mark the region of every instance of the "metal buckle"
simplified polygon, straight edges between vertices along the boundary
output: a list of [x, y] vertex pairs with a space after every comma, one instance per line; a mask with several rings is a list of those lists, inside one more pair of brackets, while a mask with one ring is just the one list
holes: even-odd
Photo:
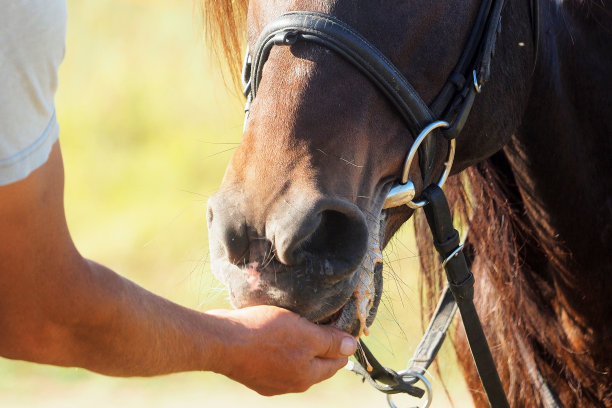
[[482, 88], [482, 84], [478, 81], [476, 70], [473, 70], [473, 79], [474, 89], [475, 89], [477, 93], [481, 93]]
[[[416, 380], [409, 380], [404, 382], [410, 383], [408, 382], [415, 383], [420, 380], [424, 384], [425, 388], [425, 395], [426, 399], [424, 404], [421, 408], [426, 408], [430, 407], [432, 400], [433, 393], [431, 385], [424, 375], [416, 372], [407, 372], [404, 371], [397, 373], [401, 376], [402, 380], [407, 377], [409, 378], [411, 377]], [[398, 408], [392, 399], [392, 395], [387, 393], [387, 402], [391, 408]]]
[[243, 133], [245, 132], [249, 115], [251, 102], [252, 102], [252, 96], [251, 89], [252, 85], [251, 74], [252, 63], [249, 44], [247, 44], [243, 65], [242, 69], [241, 80], [242, 85], [243, 89], [243, 93], [246, 98], [244, 109], [245, 116], [243, 123]]
[[[397, 207], [404, 204], [414, 209], [420, 208], [426, 204], [426, 200], [413, 201], [414, 195], [414, 184], [408, 178], [408, 174], [413, 160], [419, 147], [427, 136], [434, 130], [438, 128], [447, 128], [451, 125], [445, 121], [435, 121], [424, 128], [415, 140], [405, 160], [402, 176], [401, 183], [393, 187], [388, 194], [382, 209]], [[444, 170], [437, 184], [441, 188], [444, 184], [450, 172], [454, 158], [456, 141], [452, 138], [449, 142], [449, 150]]]
[[242, 69], [241, 77], [241, 81], [243, 89], [243, 95], [247, 98], [251, 91], [251, 70], [252, 64], [249, 45], [247, 45], [244, 59]]

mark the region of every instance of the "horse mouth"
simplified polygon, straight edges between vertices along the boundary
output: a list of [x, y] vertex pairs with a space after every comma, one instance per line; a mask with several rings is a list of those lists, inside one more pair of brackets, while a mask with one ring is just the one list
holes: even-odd
[[340, 318], [340, 317], [344, 310], [344, 308], [348, 302], [342, 305], [337, 311], [332, 313], [332, 314], [322, 318], [314, 321], [314, 323], [321, 325], [332, 325], [336, 323]]
[[351, 334], [355, 337], [359, 337], [363, 334], [368, 335], [368, 329], [365, 321], [357, 311], [353, 297], [351, 297], [348, 301], [341, 306], [337, 311], [328, 316], [313, 322], [319, 325], [328, 325]]

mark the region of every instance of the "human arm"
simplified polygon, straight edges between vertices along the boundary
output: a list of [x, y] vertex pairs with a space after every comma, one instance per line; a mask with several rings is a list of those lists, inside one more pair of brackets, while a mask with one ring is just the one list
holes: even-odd
[[0, 346], [0, 355], [9, 358], [63, 366], [81, 367], [107, 375], [122, 376], [148, 376], [181, 371], [208, 370], [224, 374], [266, 395], [304, 390], [314, 383], [329, 377], [346, 362], [346, 356], [354, 350], [354, 342], [345, 355], [339, 354], [340, 340], [348, 336], [328, 327], [318, 327], [289, 312], [269, 306], [232, 311], [202, 313], [180, 306], [149, 292], [105, 267], [81, 257], [72, 241], [65, 220], [63, 201], [63, 168], [60, 148], [56, 142], [47, 162], [21, 181], [0, 187]]

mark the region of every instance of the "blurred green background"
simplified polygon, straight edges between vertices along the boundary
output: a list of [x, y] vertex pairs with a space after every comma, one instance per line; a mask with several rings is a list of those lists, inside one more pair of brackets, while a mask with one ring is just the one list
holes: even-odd
[[[227, 89], [217, 65], [206, 51], [197, 5], [190, 0], [158, 0], [88, 1], [68, 0], [69, 13], [66, 56], [61, 69], [57, 106], [66, 172], [66, 209], [70, 229], [81, 253], [106, 265], [148, 289], [185, 306], [199, 310], [229, 306], [226, 292], [210, 273], [205, 215], [206, 200], [220, 183], [226, 164], [241, 136], [242, 100]], [[314, 386], [304, 394], [265, 398], [221, 376], [208, 373], [184, 373], [149, 379], [116, 379], [93, 374], [81, 369], [52, 367], [0, 359], [0, 407], [40, 406], [45, 407], [238, 407], [313, 407], [386, 407], [385, 397], [344, 369], [326, 383]], [[405, 227], [386, 250], [386, 288], [382, 308], [367, 340], [382, 362], [398, 369], [403, 368], [422, 335], [417, 288], [418, 264], [409, 226]], [[458, 408], [471, 405], [460, 376], [452, 352], [445, 345], [441, 358], [442, 377]], [[449, 406], [441, 379], [433, 373], [434, 407]], [[409, 400], [398, 398], [405, 407]]]

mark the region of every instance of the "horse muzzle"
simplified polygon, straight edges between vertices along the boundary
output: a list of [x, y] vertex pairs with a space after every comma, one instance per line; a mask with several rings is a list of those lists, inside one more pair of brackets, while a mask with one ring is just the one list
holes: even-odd
[[[335, 323], [341, 321], [340, 327], [348, 331], [360, 333], [364, 328], [371, 301], [364, 305], [361, 297], [355, 293], [360, 291], [373, 299], [375, 291], [372, 266], [370, 261], [370, 233], [364, 216], [359, 208], [346, 200], [314, 194], [310, 197], [276, 197], [269, 207], [253, 205], [263, 201], [247, 198], [240, 189], [225, 189], [211, 197], [208, 203], [208, 222], [212, 269], [215, 276], [228, 287], [232, 304], [236, 307], [270, 304], [289, 309], [314, 322]], [[370, 277], [364, 280], [364, 273]]]

